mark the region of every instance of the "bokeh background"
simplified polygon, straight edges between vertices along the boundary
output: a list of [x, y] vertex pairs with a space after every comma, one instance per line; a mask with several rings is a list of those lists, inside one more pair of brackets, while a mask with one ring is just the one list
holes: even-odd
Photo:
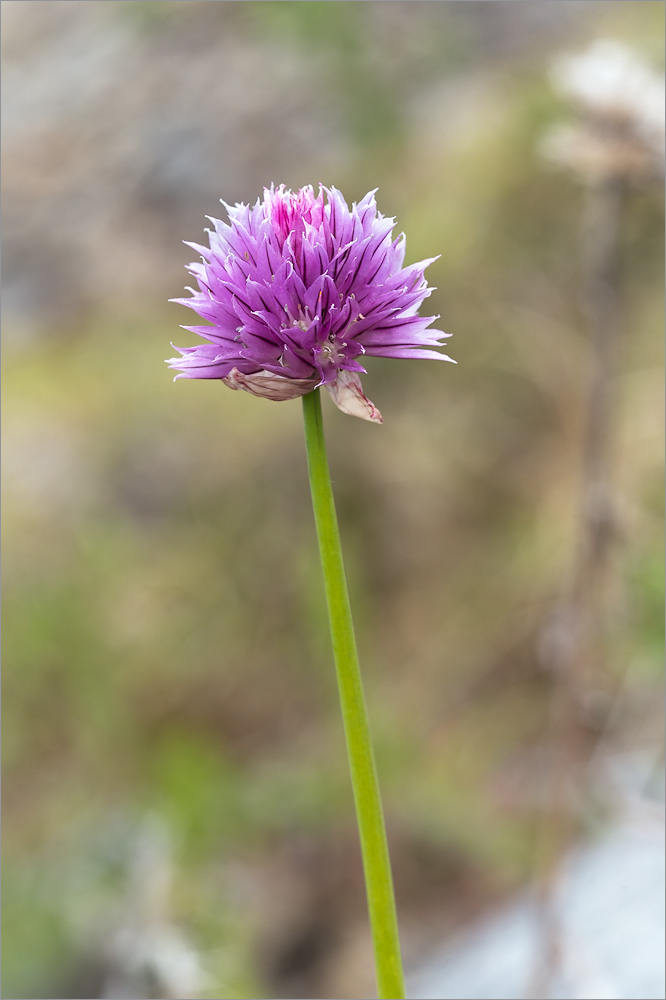
[[[324, 401], [330, 455], [388, 824], [408, 969], [451, 934], [542, 876], [552, 815], [553, 703], [559, 681], [542, 650], [574, 558], [589, 349], [580, 295], [581, 185], [539, 158], [541, 136], [570, 111], [548, 81], [552, 58], [604, 35], [632, 45], [659, 69], [663, 64], [664, 5], [659, 2], [280, 2], [41, 2], [3, 2], [4, 662], [4, 996], [29, 998], [129, 996], [132, 962], [150, 968], [142, 997], [370, 996], [373, 980], [361, 873], [315, 544], [298, 401], [275, 404], [207, 382], [173, 382], [163, 363], [189, 314], [166, 299], [181, 294], [192, 253], [181, 240], [197, 240], [219, 201], [255, 200], [264, 184], [334, 183], [352, 201], [377, 186], [379, 207], [408, 233], [408, 260], [442, 254], [428, 274], [456, 366], [374, 359], [363, 385], [386, 417], [383, 428], [346, 417]], [[574, 841], [612, 821], [617, 797], [600, 776], [605, 762], [629, 754], [659, 768], [662, 739], [663, 474], [662, 452], [663, 198], [658, 187], [632, 191], [622, 227], [621, 343], [613, 396], [613, 484], [620, 514], [613, 548], [603, 660], [589, 673], [569, 736], [578, 747], [582, 802], [571, 822]]]

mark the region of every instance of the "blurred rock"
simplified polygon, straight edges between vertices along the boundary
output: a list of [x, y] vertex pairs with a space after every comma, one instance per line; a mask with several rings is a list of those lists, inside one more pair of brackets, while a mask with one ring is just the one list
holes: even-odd
[[[663, 771], [654, 754], [640, 758], [652, 774], [660, 773], [658, 791], [645, 781], [645, 765], [627, 772], [625, 757], [617, 757], [616, 768], [623, 771], [623, 784], [633, 790], [632, 804], [618, 823], [597, 840], [573, 852], [562, 869], [546, 918], [555, 936], [554, 951], [547, 960], [540, 931], [544, 915], [526, 896], [463, 934], [448, 941], [445, 950], [412, 978], [410, 995], [419, 998], [459, 997], [463, 1000], [516, 1000], [524, 996], [580, 1000], [658, 1000], [664, 996], [664, 854]], [[543, 968], [538, 960], [541, 954], [546, 960]]]

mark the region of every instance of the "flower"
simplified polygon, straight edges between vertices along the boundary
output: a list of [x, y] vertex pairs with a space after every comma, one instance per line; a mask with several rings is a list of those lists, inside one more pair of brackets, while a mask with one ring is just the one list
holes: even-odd
[[547, 135], [542, 146], [542, 153], [553, 162], [570, 167], [586, 178], [593, 180], [616, 177], [632, 180], [659, 177], [664, 171], [664, 147], [665, 111], [664, 76], [656, 73], [628, 48], [617, 42], [607, 39], [598, 39], [585, 52], [574, 56], [561, 56], [554, 65], [551, 76], [554, 86], [578, 105], [579, 119], [576, 125], [560, 124]]
[[208, 231], [209, 247], [187, 243], [201, 253], [202, 261], [188, 266], [199, 288], [189, 288], [192, 297], [172, 300], [190, 307], [211, 325], [184, 327], [208, 341], [193, 347], [176, 348], [182, 356], [166, 362], [184, 378], [220, 379], [232, 389], [241, 389], [272, 400], [292, 399], [325, 385], [341, 411], [380, 423], [381, 415], [364, 394], [358, 374], [366, 371], [359, 358], [366, 356], [452, 360], [435, 349], [448, 334], [428, 328], [438, 316], [420, 317], [417, 311], [430, 291], [423, 271], [436, 257], [404, 267], [405, 237], [392, 238], [395, 221], [378, 213], [373, 190], [350, 209], [339, 190], [320, 187], [316, 196], [311, 185], [294, 192], [282, 186], [268, 188], [252, 207], [244, 204], [225, 205], [230, 224], [211, 218], [214, 228]]

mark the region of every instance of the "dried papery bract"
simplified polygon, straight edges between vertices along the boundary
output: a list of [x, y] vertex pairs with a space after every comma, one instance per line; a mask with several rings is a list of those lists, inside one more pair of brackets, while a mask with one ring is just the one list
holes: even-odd
[[201, 253], [202, 260], [188, 267], [197, 283], [189, 298], [175, 299], [198, 313], [209, 325], [184, 327], [207, 341], [194, 347], [177, 348], [182, 356], [167, 362], [184, 378], [220, 379], [233, 388], [278, 401], [309, 393], [316, 386], [325, 386], [342, 411], [375, 422], [382, 422], [378, 409], [363, 395], [360, 379], [367, 356], [452, 360], [438, 350], [447, 334], [430, 328], [436, 316], [421, 317], [417, 311], [431, 292], [423, 274], [431, 259], [404, 267], [405, 235], [393, 237], [395, 221], [378, 212], [373, 191], [350, 207], [337, 189], [305, 187], [295, 192], [281, 186], [268, 188], [254, 206], [227, 206], [229, 224], [214, 219], [208, 247], [188, 243]]
[[221, 378], [225, 385], [234, 390], [245, 390], [256, 396], [277, 401], [282, 401], [297, 398], [314, 390], [317, 386], [317, 379], [300, 379], [288, 378], [266, 371], [250, 374], [245, 374], [236, 368], [232, 368], [228, 375]]

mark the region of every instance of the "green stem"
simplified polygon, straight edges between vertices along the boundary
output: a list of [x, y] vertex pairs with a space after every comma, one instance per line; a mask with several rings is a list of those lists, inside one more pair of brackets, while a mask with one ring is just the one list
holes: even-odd
[[312, 499], [324, 579], [333, 647], [364, 868], [368, 906], [374, 948], [379, 1000], [401, 1000], [405, 997], [395, 902], [384, 819], [363, 691], [324, 437], [319, 389], [303, 397], [306, 445]]

